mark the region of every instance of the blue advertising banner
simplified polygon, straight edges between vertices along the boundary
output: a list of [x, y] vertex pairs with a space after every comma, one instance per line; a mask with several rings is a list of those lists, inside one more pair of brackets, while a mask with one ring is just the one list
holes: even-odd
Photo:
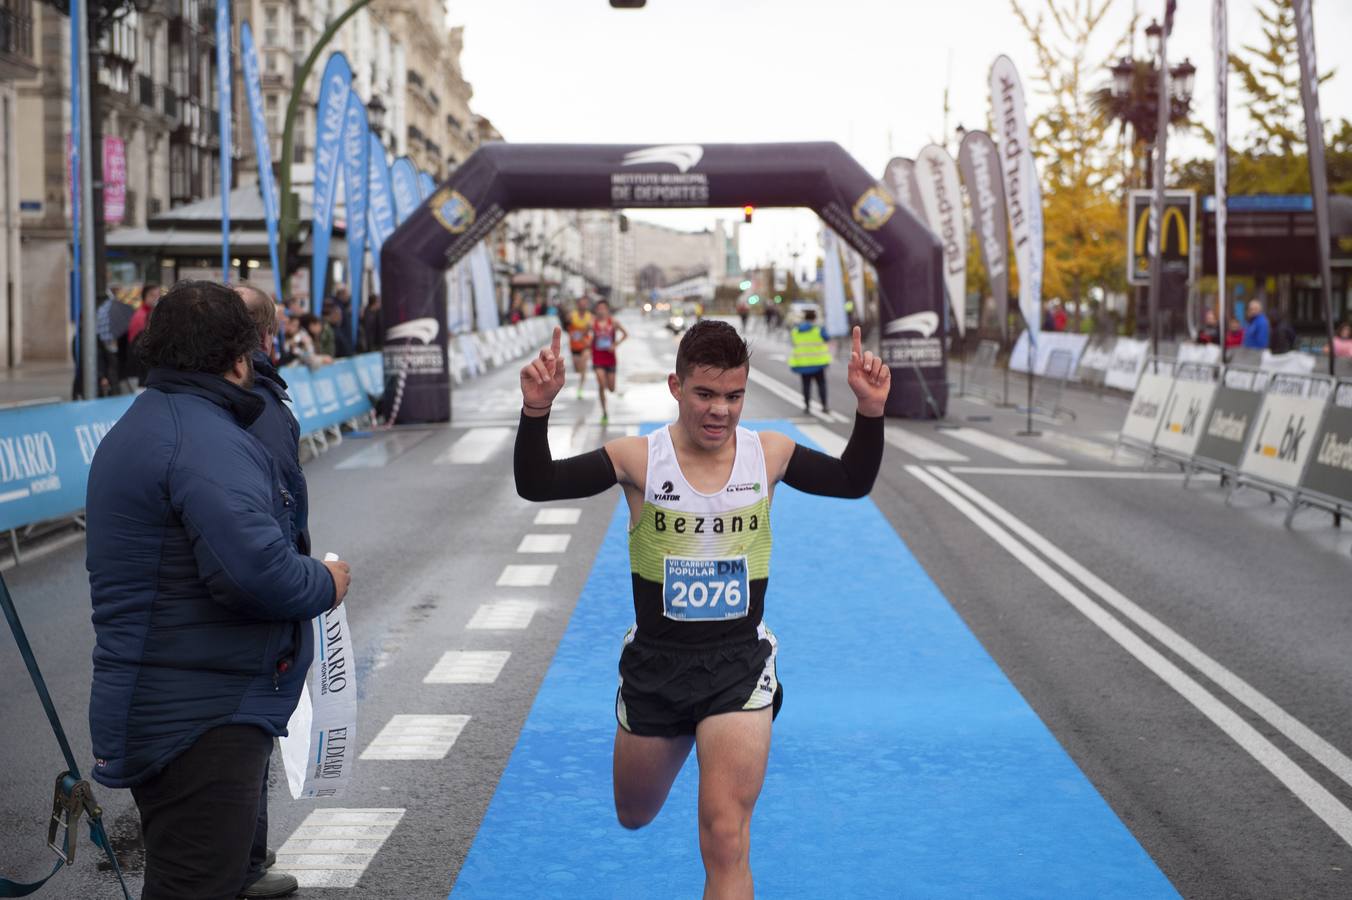
[[292, 365], [283, 368], [280, 373], [288, 386], [288, 393], [292, 400], [292, 410], [299, 422], [302, 435], [311, 433], [319, 429], [318, 420], [318, 409], [312, 384], [310, 371], [305, 365]]
[[[83, 53], [77, 49], [70, 52], [71, 140], [68, 153], [69, 179], [72, 207], [72, 258], [73, 266], [70, 279], [72, 292], [70, 303], [72, 321], [75, 325], [74, 357], [77, 361], [82, 358], [80, 346], [82, 299], [81, 192], [81, 150], [83, 137], [81, 125], [81, 69]], [[83, 0], [70, 0], [70, 48], [80, 48], [78, 18], [86, 14]]]
[[362, 388], [357, 365], [351, 357], [338, 360], [329, 368], [333, 371], [337, 386], [340, 406], [341, 422], [367, 412], [371, 409], [369, 398]]
[[350, 336], [352, 347], [356, 348], [363, 291], [365, 253], [367, 238], [367, 219], [369, 176], [368, 155], [369, 150], [367, 114], [365, 106], [355, 92], [349, 92], [343, 139], [344, 171], [344, 192], [346, 211], [346, 239], [348, 251], [348, 282], [351, 308], [349, 314]]
[[421, 202], [417, 170], [409, 157], [400, 157], [393, 164], [391, 173], [397, 220], [401, 224], [418, 208]]
[[352, 358], [356, 366], [359, 379], [363, 389], [367, 395], [378, 399], [383, 395], [384, 383], [383, 354], [379, 352], [372, 352], [358, 355]]
[[241, 61], [259, 174], [259, 183], [268, 235], [270, 260], [274, 281], [274, 299], [283, 297], [282, 280], [278, 257], [278, 229], [279, 211], [277, 191], [270, 153], [270, 146], [267, 134], [258, 58], [250, 23], [245, 20], [241, 26]]
[[369, 180], [368, 189], [369, 241], [377, 276], [380, 277], [380, 251], [385, 241], [396, 227], [394, 194], [389, 166], [386, 162], [384, 148], [376, 134], [370, 133], [368, 137], [368, 158]]
[[231, 61], [231, 20], [229, 0], [216, 0], [215, 32], [217, 87], [219, 111], [221, 223], [222, 247], [222, 281], [230, 282], [230, 218], [229, 201], [232, 179], [231, 171], [233, 150], [232, 124], [233, 112], [232, 89], [233, 76]]
[[420, 200], [425, 201], [435, 191], [436, 185], [435, 181], [428, 173], [419, 171], [418, 176], [418, 181]]
[[40, 521], [71, 515], [84, 508], [89, 469], [98, 444], [134, 400], [130, 395], [97, 400], [0, 411], [0, 531]]
[[315, 312], [322, 312], [333, 220], [333, 207], [342, 147], [342, 140], [352, 78], [350, 66], [343, 53], [335, 52], [330, 56], [324, 71], [317, 108], [317, 130], [313, 197], [311, 290], [310, 309]]

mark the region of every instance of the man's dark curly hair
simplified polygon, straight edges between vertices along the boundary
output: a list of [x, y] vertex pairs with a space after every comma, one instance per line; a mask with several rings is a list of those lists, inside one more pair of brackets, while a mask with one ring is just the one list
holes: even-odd
[[181, 281], [174, 285], [159, 301], [138, 344], [141, 359], [149, 368], [164, 368], [221, 375], [227, 372], [241, 356], [248, 356], [259, 344], [257, 329], [241, 297], [228, 287], [209, 281]]
[[710, 319], [704, 319], [694, 324], [683, 336], [678, 348], [675, 367], [677, 378], [684, 379], [694, 367], [708, 367], [720, 370], [730, 370], [750, 366], [750, 353], [746, 343], [736, 329], [726, 322]]

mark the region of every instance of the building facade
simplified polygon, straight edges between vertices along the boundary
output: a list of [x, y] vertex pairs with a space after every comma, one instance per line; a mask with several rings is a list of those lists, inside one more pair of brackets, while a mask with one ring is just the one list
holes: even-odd
[[0, 0], [0, 366], [10, 367], [22, 362], [22, 333], [23, 313], [21, 301], [22, 263], [20, 248], [21, 231], [19, 223], [21, 213], [19, 155], [22, 133], [17, 82], [31, 80], [38, 73], [38, 31], [34, 28], [32, 0]]

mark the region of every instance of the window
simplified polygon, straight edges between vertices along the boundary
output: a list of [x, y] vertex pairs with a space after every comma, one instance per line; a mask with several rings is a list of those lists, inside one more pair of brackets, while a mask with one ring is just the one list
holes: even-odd
[[269, 51], [265, 53], [265, 70], [267, 74], [276, 75], [281, 74], [281, 53]]
[[264, 45], [269, 47], [276, 46], [281, 46], [279, 22], [280, 16], [278, 7], [274, 5], [264, 6]]
[[276, 94], [268, 94], [265, 98], [265, 118], [267, 130], [270, 135], [280, 135], [282, 131], [282, 120], [280, 106], [280, 97]]

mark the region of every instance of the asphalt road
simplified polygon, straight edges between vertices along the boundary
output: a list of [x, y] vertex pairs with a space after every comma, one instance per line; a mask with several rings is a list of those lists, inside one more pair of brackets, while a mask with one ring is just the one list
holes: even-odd
[[[895, 422], [873, 500], [983, 646], [1182, 896], [1199, 898], [1346, 897], [1352, 892], [1352, 692], [1349, 535], [1318, 513], [1302, 513], [1290, 531], [1262, 494], [1239, 494], [1231, 507], [1213, 477], [1184, 485], [1168, 468], [1145, 469], [1129, 457], [1110, 458], [1111, 434], [1126, 413], [1125, 400], [1071, 392], [1062, 402], [1078, 416], [1038, 421], [1042, 437], [1019, 437], [1024, 417], [986, 402], [954, 400], [949, 431], [919, 422]], [[384, 842], [374, 841], [353, 887], [305, 887], [307, 898], [441, 897], [451, 890], [584, 583], [616, 504], [616, 493], [554, 506], [578, 510], [575, 524], [536, 524], [540, 508], [515, 497], [509, 460], [517, 407], [514, 363], [455, 388], [452, 426], [352, 436], [308, 464], [316, 552], [339, 551], [354, 567], [348, 611], [358, 647], [359, 743], [365, 747], [396, 714], [469, 716], [444, 759], [362, 762], [349, 797], [318, 807], [403, 811]], [[92, 638], [82, 544], [77, 541], [5, 573], [80, 761], [88, 762], [87, 705]], [[10, 641], [0, 639], [0, 723], [0, 873], [36, 878], [50, 865], [42, 839], [59, 755]], [[674, 414], [665, 383], [676, 345], [658, 321], [628, 316], [635, 339], [621, 350], [621, 389], [603, 433], [591, 381], [579, 401], [571, 380], [550, 423], [555, 453], [588, 449], [607, 436]], [[782, 339], [754, 335], [754, 371], [744, 417], [790, 419], [830, 451], [847, 437], [853, 404], [839, 363], [831, 368], [830, 391], [836, 414], [803, 416]], [[510, 651], [497, 680], [482, 685], [423, 682], [447, 651]], [[142, 862], [134, 809], [126, 792], [97, 789], [123, 863], [137, 883]], [[58, 876], [53, 896], [115, 897], [110, 879], [84, 840], [76, 868]], [[283, 849], [317, 805], [291, 800], [278, 765], [273, 766], [272, 845]], [[547, 586], [501, 585], [506, 565], [554, 565]], [[565, 551], [525, 553], [525, 535], [568, 535]], [[330, 881], [319, 860], [308, 878]], [[899, 871], [896, 896], [909, 896]]]

